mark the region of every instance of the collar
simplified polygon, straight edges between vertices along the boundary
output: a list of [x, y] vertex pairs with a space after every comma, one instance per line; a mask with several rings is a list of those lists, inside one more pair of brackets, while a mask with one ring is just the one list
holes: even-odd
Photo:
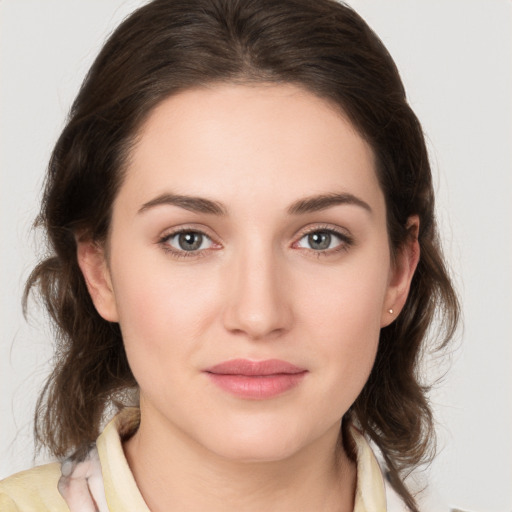
[[[111, 420], [97, 440], [96, 445], [83, 462], [73, 463], [73, 467], [65, 467], [67, 463], [63, 464], [62, 471], [63, 475], [58, 487], [69, 505], [74, 501], [73, 488], [87, 486], [91, 496], [100, 507], [99, 512], [108, 504], [107, 512], [150, 512], [138, 488], [123, 451], [122, 441], [135, 432], [140, 422], [140, 412], [138, 408], [125, 408]], [[354, 512], [386, 512], [386, 494], [381, 470], [370, 446], [360, 431], [352, 426], [351, 433], [356, 447], [357, 467], [357, 482]], [[82, 486], [78, 485], [80, 480], [84, 480]]]

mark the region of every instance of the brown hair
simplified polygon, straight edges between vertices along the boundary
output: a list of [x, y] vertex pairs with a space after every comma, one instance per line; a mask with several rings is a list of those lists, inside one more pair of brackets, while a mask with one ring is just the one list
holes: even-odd
[[[375, 365], [362, 392], [344, 418], [343, 426], [354, 420], [380, 448], [387, 463], [392, 483], [412, 511], [418, 508], [402, 480], [406, 471], [429, 459], [433, 445], [433, 420], [426, 393], [429, 389], [420, 382], [417, 365], [429, 339], [438, 348], [446, 344], [453, 335], [458, 319], [458, 303], [441, 255], [434, 215], [434, 198], [429, 163], [421, 126], [406, 100], [404, 89], [394, 62], [377, 36], [351, 8], [331, 0], [154, 0], [128, 17], [110, 37], [87, 75], [50, 160], [39, 222], [47, 232], [51, 254], [34, 269], [26, 285], [25, 304], [30, 290], [36, 285], [56, 326], [57, 344], [55, 367], [38, 402], [35, 431], [38, 442], [49, 447], [57, 456], [79, 451], [97, 438], [105, 409], [127, 389], [137, 389], [125, 355], [119, 325], [105, 321], [96, 312], [77, 263], [75, 238], [79, 233], [101, 242], [107, 238], [113, 202], [123, 178], [124, 165], [140, 124], [161, 100], [181, 90], [214, 82], [264, 82], [296, 84], [339, 106], [372, 147], [376, 157], [378, 178], [386, 199], [390, 247], [394, 253], [408, 238], [407, 219], [414, 214], [419, 215], [421, 257], [405, 307], [396, 321], [382, 330]], [[427, 336], [435, 315], [441, 329], [437, 337]]]

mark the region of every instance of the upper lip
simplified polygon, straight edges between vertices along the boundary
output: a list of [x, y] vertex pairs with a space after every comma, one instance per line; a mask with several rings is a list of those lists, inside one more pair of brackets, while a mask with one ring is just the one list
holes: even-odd
[[223, 362], [208, 368], [204, 371], [208, 373], [228, 375], [263, 376], [282, 374], [293, 374], [302, 373], [306, 371], [305, 369], [292, 364], [288, 362], [276, 359], [272, 359], [259, 361], [255, 361], [244, 359], [235, 359]]

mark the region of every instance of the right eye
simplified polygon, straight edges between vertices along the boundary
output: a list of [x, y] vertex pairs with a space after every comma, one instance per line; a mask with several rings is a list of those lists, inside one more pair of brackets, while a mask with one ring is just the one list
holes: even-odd
[[190, 231], [182, 231], [167, 235], [161, 240], [161, 243], [172, 248], [171, 250], [178, 252], [186, 252], [191, 253], [211, 248], [213, 245], [213, 241], [206, 235], [198, 231], [188, 230]]

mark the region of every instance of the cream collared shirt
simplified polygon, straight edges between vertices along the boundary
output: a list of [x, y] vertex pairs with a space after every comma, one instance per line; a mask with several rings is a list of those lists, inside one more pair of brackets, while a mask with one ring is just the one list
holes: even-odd
[[[127, 408], [117, 415], [106, 427], [84, 461], [75, 464], [69, 461], [41, 466], [14, 475], [0, 482], [0, 512], [150, 512], [137, 486], [124, 454], [121, 439], [138, 427], [139, 415], [137, 409]], [[386, 512], [386, 494], [384, 482], [379, 465], [367, 441], [356, 429], [352, 429], [357, 452], [357, 483], [354, 512]]]

